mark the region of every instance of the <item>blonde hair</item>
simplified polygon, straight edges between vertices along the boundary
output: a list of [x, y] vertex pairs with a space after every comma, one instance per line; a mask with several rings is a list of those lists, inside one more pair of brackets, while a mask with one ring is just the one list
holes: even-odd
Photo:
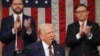
[[44, 23], [40, 25], [38, 30], [38, 34], [39, 36], [42, 32], [43, 34], [44, 29], [45, 31], [46, 29], [52, 27], [50, 28], [54, 28], [53, 24], [49, 23]]

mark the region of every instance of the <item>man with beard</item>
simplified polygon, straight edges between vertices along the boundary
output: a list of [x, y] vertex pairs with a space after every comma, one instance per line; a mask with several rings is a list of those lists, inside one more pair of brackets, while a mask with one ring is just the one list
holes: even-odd
[[37, 37], [36, 33], [35, 29], [36, 31], [35, 26], [35, 24], [33, 18], [29, 16], [23, 14], [24, 0], [10, 0], [11, 7], [13, 11], [13, 13], [10, 17], [9, 15], [8, 17], [3, 19], [2, 22], [1, 30], [0, 35], [0, 41], [4, 42], [5, 43], [5, 47], [3, 49], [3, 56], [17, 56], [22, 54], [24, 48], [28, 45], [36, 41]]

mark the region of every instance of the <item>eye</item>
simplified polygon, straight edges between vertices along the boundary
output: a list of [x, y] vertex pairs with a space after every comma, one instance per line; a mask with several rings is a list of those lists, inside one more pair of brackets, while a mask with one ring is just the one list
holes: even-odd
[[76, 13], [83, 13], [87, 12], [87, 10], [84, 10], [80, 11], [76, 11]]
[[17, 5], [17, 3], [12, 4], [15, 5]]

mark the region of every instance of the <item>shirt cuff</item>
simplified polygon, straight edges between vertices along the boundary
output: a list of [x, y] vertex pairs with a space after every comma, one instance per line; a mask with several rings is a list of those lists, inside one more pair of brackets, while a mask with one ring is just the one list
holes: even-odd
[[76, 34], [77, 41], [78, 40], [82, 37], [78, 34]]
[[14, 34], [17, 33], [13, 30], [15, 29], [12, 29], [12, 33]]
[[89, 34], [91, 35], [87, 38], [90, 40], [92, 39], [93, 34]]

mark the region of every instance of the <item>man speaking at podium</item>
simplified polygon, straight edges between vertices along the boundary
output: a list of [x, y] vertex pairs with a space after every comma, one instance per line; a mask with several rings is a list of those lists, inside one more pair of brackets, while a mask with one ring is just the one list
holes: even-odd
[[65, 52], [63, 47], [57, 44], [55, 40], [54, 42], [55, 37], [55, 33], [54, 26], [52, 24], [48, 23], [43, 23], [45, 24], [41, 24], [39, 28], [39, 33], [40, 41], [36, 43], [34, 43], [26, 48], [24, 49], [27, 51], [25, 51], [23, 56], [65, 56]]

